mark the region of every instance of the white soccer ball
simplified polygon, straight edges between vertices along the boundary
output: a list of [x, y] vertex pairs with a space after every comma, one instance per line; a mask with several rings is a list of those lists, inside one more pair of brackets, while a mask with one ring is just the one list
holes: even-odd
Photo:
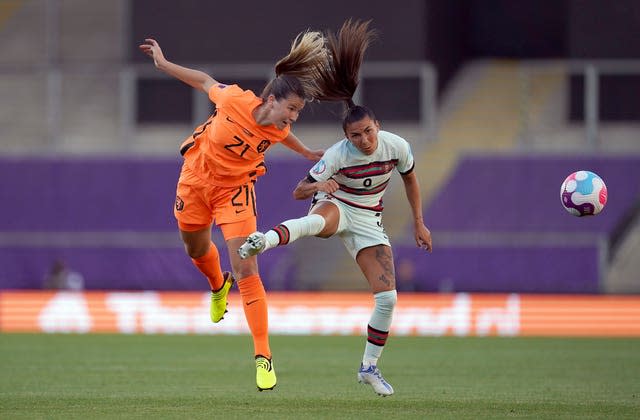
[[571, 214], [578, 217], [599, 214], [603, 209], [607, 202], [607, 188], [603, 180], [596, 174], [590, 171], [580, 170], [569, 175], [562, 184], [561, 189], [560, 196], [563, 207]]

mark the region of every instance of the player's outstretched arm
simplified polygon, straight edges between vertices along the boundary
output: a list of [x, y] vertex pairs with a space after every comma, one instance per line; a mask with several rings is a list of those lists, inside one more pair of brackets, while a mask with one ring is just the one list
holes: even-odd
[[282, 142], [283, 145], [295, 152], [300, 154], [304, 157], [315, 162], [317, 162], [324, 155], [324, 150], [311, 150], [298, 139], [294, 134], [290, 132], [286, 138]]
[[431, 252], [432, 250], [432, 245], [431, 232], [424, 224], [422, 212], [422, 201], [418, 179], [413, 171], [408, 174], [402, 176], [408, 201], [412, 210], [414, 222], [414, 236], [417, 246]]
[[165, 58], [158, 42], [154, 39], [148, 38], [145, 43], [140, 45], [139, 49], [144, 53], [153, 59], [155, 67], [171, 76], [180, 80], [196, 89], [201, 90], [208, 94], [210, 87], [218, 82], [207, 74], [201, 71], [192, 69], [178, 65], [169, 61]]

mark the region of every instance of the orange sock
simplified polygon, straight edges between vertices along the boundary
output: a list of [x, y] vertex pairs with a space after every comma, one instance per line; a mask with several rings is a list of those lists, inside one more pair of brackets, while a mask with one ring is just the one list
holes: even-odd
[[238, 280], [238, 286], [242, 300], [246, 319], [253, 337], [255, 355], [261, 355], [271, 359], [271, 353], [269, 345], [268, 328], [268, 316], [266, 294], [259, 273], [245, 278]]
[[211, 290], [216, 291], [222, 287], [224, 282], [223, 275], [221, 270], [218, 250], [215, 244], [211, 243], [208, 252], [204, 255], [198, 258], [192, 259], [194, 264], [207, 278], [211, 288]]

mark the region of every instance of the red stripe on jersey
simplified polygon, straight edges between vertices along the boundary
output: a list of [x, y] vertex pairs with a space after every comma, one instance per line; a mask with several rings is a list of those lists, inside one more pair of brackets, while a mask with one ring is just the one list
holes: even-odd
[[349, 178], [356, 179], [386, 174], [392, 171], [397, 165], [399, 159], [393, 159], [389, 161], [379, 162], [372, 162], [368, 164], [348, 167], [339, 169], [339, 173]]
[[351, 188], [340, 183], [339, 186], [340, 190], [350, 194], [359, 195], [374, 195], [386, 189], [389, 182], [389, 179], [383, 183], [371, 189], [365, 189]]

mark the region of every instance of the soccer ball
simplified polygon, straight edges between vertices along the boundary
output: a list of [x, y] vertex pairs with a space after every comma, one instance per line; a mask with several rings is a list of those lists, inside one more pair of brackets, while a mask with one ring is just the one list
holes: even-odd
[[596, 174], [592, 172], [584, 170], [580, 170], [569, 175], [562, 184], [561, 189], [560, 196], [563, 207], [571, 214], [578, 217], [592, 215], [596, 215], [602, 211], [607, 201], [607, 188], [603, 180]]

